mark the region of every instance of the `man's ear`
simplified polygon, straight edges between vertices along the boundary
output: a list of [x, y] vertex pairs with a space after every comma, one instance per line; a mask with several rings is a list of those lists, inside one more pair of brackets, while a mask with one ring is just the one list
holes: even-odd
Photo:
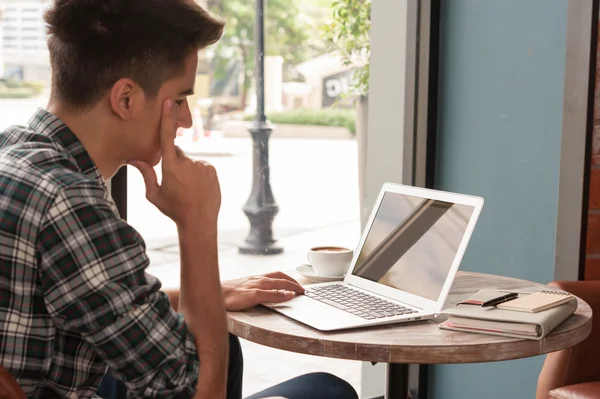
[[113, 86], [110, 93], [110, 103], [112, 111], [121, 119], [127, 121], [132, 119], [134, 111], [142, 106], [143, 106], [144, 97], [141, 88], [132, 79], [124, 78], [117, 81]]

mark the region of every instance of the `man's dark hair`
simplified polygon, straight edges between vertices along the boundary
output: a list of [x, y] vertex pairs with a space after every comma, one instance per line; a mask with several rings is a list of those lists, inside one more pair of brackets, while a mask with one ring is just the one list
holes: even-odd
[[220, 39], [224, 26], [223, 22], [213, 17], [193, 0], [55, 0], [53, 7], [44, 14], [49, 34], [48, 43], [52, 73], [53, 97], [75, 108], [86, 107], [95, 104], [120, 78], [129, 78], [138, 83], [150, 98], [154, 98], [165, 81], [183, 73], [185, 58], [193, 52], [215, 43]]

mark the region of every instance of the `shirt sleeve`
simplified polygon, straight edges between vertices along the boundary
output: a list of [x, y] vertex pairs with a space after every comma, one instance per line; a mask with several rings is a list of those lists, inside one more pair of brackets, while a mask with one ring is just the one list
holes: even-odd
[[114, 374], [125, 383], [132, 397], [166, 398], [171, 397], [186, 398], [195, 395], [199, 364], [194, 338], [188, 330], [182, 315], [172, 310], [167, 296], [160, 289], [160, 281], [144, 272], [149, 263], [144, 242], [135, 230], [116, 215], [109, 203], [97, 189], [75, 186], [61, 191], [47, 213], [38, 237], [40, 274], [47, 310], [59, 328], [80, 335], [94, 347], [98, 355], [114, 370]]

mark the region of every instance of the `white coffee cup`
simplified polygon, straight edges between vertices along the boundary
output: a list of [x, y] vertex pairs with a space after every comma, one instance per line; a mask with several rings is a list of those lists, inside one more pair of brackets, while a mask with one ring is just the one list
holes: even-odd
[[335, 277], [344, 275], [350, 266], [353, 256], [353, 250], [347, 248], [334, 246], [323, 246], [321, 247], [315, 247], [310, 249], [307, 256], [310, 263], [316, 275], [323, 276], [330, 276]]

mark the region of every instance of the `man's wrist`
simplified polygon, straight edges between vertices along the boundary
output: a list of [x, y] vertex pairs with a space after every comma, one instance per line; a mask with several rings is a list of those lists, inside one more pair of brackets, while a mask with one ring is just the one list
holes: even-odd
[[197, 218], [189, 218], [184, 221], [176, 223], [179, 235], [183, 238], [192, 237], [196, 238], [203, 237], [209, 238], [217, 235], [217, 220], [211, 221], [204, 220]]

